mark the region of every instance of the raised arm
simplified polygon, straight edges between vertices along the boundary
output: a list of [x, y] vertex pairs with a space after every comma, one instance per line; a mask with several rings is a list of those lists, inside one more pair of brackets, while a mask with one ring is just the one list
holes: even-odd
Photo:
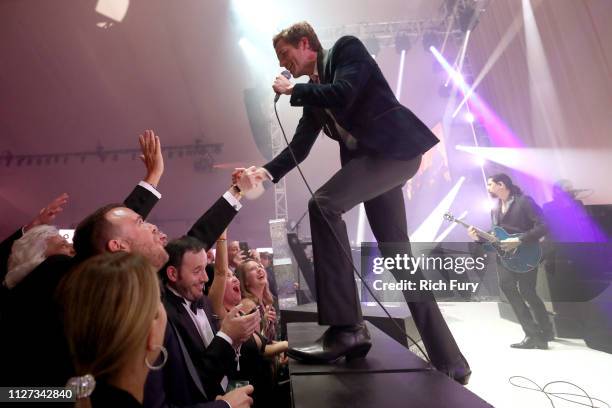
[[152, 130], [145, 130], [139, 137], [139, 141], [141, 149], [141, 153], [140, 157], [145, 166], [146, 172], [144, 179], [137, 185], [124, 201], [125, 206], [136, 212], [144, 218], [147, 217], [157, 202], [161, 198], [161, 194], [156, 190], [164, 171], [164, 165], [160, 140]]
[[230, 271], [228, 263], [227, 238], [227, 230], [225, 230], [217, 240], [216, 245], [214, 276], [213, 282], [209, 290], [208, 296], [213, 307], [214, 312], [221, 319], [225, 318], [227, 313], [224, 306], [223, 301], [227, 276]]
[[52, 224], [58, 214], [63, 211], [63, 209], [67, 202], [69, 197], [67, 193], [62, 193], [43, 208], [39, 212], [29, 223], [16, 231], [10, 236], [0, 243], [0, 282], [2, 282], [8, 270], [8, 261], [11, 251], [13, 243], [24, 235], [23, 234], [35, 226], [44, 225], [48, 225]]

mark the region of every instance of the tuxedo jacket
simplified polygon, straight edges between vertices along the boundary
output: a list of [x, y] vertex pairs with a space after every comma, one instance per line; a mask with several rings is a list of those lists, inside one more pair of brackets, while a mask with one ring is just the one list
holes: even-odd
[[[317, 68], [320, 83], [294, 84], [290, 100], [291, 106], [303, 106], [303, 115], [299, 122], [290, 146], [298, 161], [304, 161], [322, 128], [326, 134], [337, 141], [341, 140], [334, 123], [333, 117], [338, 124], [358, 140], [358, 150], [350, 150], [341, 142], [340, 147], [341, 160], [343, 164], [356, 156], [369, 155], [401, 160], [409, 160], [427, 151], [439, 141], [429, 128], [408, 109], [399, 103], [377, 64], [360, 40], [352, 36], [344, 36], [338, 40], [330, 50], [322, 50], [318, 53]], [[287, 147], [275, 158], [264, 166], [271, 174], [275, 183], [296, 165]], [[325, 110], [330, 110], [333, 118]]]
[[222, 401], [214, 401], [214, 398], [209, 398], [206, 392], [184, 342], [178, 332], [172, 321], [167, 322], [164, 343], [169, 357], [161, 370], [150, 371], [145, 384], [143, 404], [145, 408], [179, 408], [194, 407], [209, 408], [227, 408], [227, 404]]
[[229, 225], [237, 213], [237, 211], [224, 197], [220, 197], [193, 225], [187, 233], [187, 235], [197, 238], [206, 246], [206, 249], [210, 249], [221, 234]]
[[[169, 321], [176, 327], [178, 333], [183, 341], [205, 389], [206, 394], [213, 397], [224, 393], [219, 384], [225, 375], [229, 375], [236, 366], [236, 354], [232, 346], [224, 339], [215, 335], [211, 343], [206, 347], [189, 313], [184, 306], [184, 299], [178, 296], [169, 290], [165, 290], [163, 301]], [[217, 322], [212, 313], [212, 307], [207, 297], [203, 297], [199, 305], [204, 311], [214, 334], [218, 331]]]
[[514, 200], [504, 215], [501, 211], [501, 203], [498, 202], [498, 206], [492, 210], [492, 219], [493, 225], [502, 227], [510, 234], [521, 233], [521, 242], [536, 242], [547, 233], [547, 228], [544, 222], [542, 211], [532, 198], [525, 195], [522, 194], [514, 196]]

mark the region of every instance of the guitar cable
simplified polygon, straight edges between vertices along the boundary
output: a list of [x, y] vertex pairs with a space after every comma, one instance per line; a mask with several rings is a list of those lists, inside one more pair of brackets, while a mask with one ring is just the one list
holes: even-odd
[[[366, 281], [354, 265], [351, 255], [347, 252], [333, 228], [330, 222], [325, 215], [319, 203], [316, 198], [312, 189], [303, 173], [299, 163], [291, 147], [278, 114], [277, 107], [277, 101], [275, 100], [274, 105], [274, 109], [276, 117], [288, 150], [304, 183], [323, 218], [334, 238], [341, 248], [343, 256], [345, 257], [350, 264], [354, 272], [364, 284]], [[428, 355], [423, 349], [395, 320], [381, 302], [374, 294], [371, 288], [366, 284], [364, 286], [368, 292], [389, 318], [400, 333], [408, 339], [419, 351], [430, 366], [429, 370], [435, 369]]]

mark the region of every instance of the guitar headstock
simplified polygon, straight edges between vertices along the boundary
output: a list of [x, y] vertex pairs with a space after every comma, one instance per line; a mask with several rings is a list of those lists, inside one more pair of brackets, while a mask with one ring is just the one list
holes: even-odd
[[455, 217], [449, 212], [446, 212], [443, 216], [443, 218], [447, 221], [451, 222], [455, 221]]

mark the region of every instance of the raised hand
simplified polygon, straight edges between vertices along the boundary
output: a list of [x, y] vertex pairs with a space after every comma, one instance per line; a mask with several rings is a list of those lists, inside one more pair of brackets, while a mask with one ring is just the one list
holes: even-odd
[[246, 169], [244, 168], [235, 168], [231, 175], [232, 180], [231, 184], [237, 184], [238, 182], [238, 181]]
[[144, 181], [156, 188], [164, 171], [164, 164], [160, 141], [159, 137], [154, 134], [153, 130], [145, 130], [139, 137], [139, 141], [142, 153], [140, 157], [144, 164], [147, 172]]
[[69, 197], [67, 193], [63, 193], [57, 197], [49, 203], [46, 207], [42, 208], [37, 216], [29, 223], [24, 227], [24, 232], [36, 226], [41, 225], [47, 225], [51, 224], [59, 212], [63, 211], [64, 206], [67, 202]]

